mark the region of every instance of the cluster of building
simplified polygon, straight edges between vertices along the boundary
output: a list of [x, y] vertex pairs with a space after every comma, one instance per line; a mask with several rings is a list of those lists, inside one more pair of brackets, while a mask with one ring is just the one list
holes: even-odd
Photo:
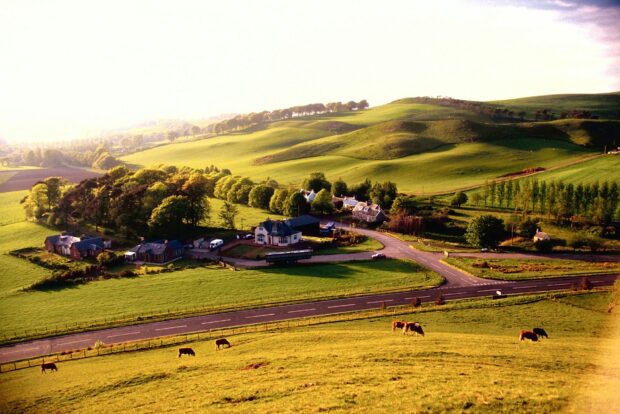
[[[321, 227], [319, 219], [308, 215], [304, 215], [286, 220], [267, 220], [260, 223], [254, 230], [254, 244], [278, 247], [285, 247], [299, 243], [302, 239], [302, 234], [313, 236], [326, 236], [331, 234], [335, 227], [334, 222]], [[100, 237], [82, 236], [78, 237], [66, 232], [56, 235], [50, 236], [45, 239], [45, 250], [79, 260], [87, 258], [95, 258], [106, 249], [111, 248], [111, 242], [104, 240]], [[125, 260], [129, 262], [139, 262], [165, 264], [183, 257], [185, 253], [185, 246], [178, 240], [154, 240], [156, 241], [143, 242], [128, 250], [124, 254]], [[352, 197], [332, 197], [335, 208], [350, 212], [355, 219], [369, 223], [380, 223], [386, 220], [386, 215], [379, 205], [368, 202], [361, 202]], [[196, 249], [201, 248], [217, 249], [223, 244], [223, 240], [209, 241], [200, 239], [193, 242], [191, 247]], [[301, 190], [304, 196], [310, 203], [316, 196], [316, 192]]]

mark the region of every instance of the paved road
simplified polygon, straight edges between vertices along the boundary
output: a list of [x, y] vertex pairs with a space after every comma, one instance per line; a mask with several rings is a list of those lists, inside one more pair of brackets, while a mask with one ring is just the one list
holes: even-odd
[[[424, 302], [432, 301], [441, 293], [447, 301], [451, 300], [494, 295], [498, 289], [505, 295], [509, 294], [539, 292], [569, 289], [578, 278], [554, 278], [514, 282], [490, 282], [486, 285], [474, 285], [444, 286], [427, 290], [363, 296], [254, 309], [199, 316], [81, 333], [31, 341], [0, 348], [0, 362], [4, 362], [92, 346], [98, 339], [108, 344], [154, 338], [169, 335], [177, 335], [200, 331], [239, 326], [258, 323], [280, 321], [302, 317], [336, 314], [344, 312], [377, 309], [384, 303], [388, 306], [407, 305], [417, 296]], [[595, 287], [611, 285], [618, 275], [599, 275], [588, 277]]]

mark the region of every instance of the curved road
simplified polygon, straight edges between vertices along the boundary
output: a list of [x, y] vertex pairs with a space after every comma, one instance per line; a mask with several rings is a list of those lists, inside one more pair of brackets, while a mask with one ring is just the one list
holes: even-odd
[[[36, 340], [0, 347], [0, 363], [53, 353], [89, 347], [99, 340], [107, 344], [149, 339], [169, 335], [174, 335], [267, 322], [279, 321], [304, 317], [325, 315], [378, 308], [384, 303], [388, 306], [406, 305], [418, 296], [422, 302], [432, 301], [441, 293], [446, 300], [461, 299], [494, 295], [498, 289], [504, 294], [527, 293], [569, 289], [575, 281], [575, 277], [541, 279], [522, 281], [497, 281], [473, 277], [441, 262], [442, 254], [425, 252], [411, 249], [407, 243], [386, 234], [364, 229], [354, 229], [359, 233], [375, 238], [385, 246], [382, 252], [390, 257], [409, 259], [417, 262], [445, 277], [446, 282], [443, 286], [431, 289], [352, 297], [221, 313], [86, 332]], [[308, 262], [330, 262], [348, 260], [368, 260], [374, 252], [363, 252], [353, 254], [322, 256], [315, 256]], [[595, 287], [612, 285], [618, 275], [595, 275], [588, 277]], [[235, 265], [246, 266], [261, 266], [261, 262], [240, 260], [234, 260]]]

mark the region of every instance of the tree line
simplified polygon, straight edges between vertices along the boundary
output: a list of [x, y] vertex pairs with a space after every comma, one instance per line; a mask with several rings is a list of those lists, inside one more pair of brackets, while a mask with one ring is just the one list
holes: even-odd
[[358, 102], [350, 101], [345, 103], [341, 102], [333, 102], [325, 104], [321, 103], [317, 103], [295, 106], [283, 109], [278, 109], [271, 111], [254, 112], [246, 114], [242, 114], [219, 122], [210, 124], [203, 129], [203, 132], [219, 134], [224, 132], [237, 130], [268, 122], [280, 121], [297, 117], [320, 114], [359, 110], [365, 109], [369, 107], [368, 103], [365, 99]]
[[527, 180], [487, 181], [479, 192], [474, 193], [470, 200], [477, 205], [505, 208], [512, 208], [525, 214], [534, 213], [544, 214], [558, 222], [590, 222], [597, 225], [608, 225], [614, 217], [620, 215], [619, 206], [619, 194], [618, 183], [606, 181], [591, 183], [566, 184], [560, 180], [556, 180], [548, 182], [535, 179], [525, 179]]
[[27, 218], [42, 221], [52, 226], [60, 227], [89, 225], [110, 230], [126, 237], [176, 235], [183, 234], [211, 217], [210, 197], [219, 198], [225, 201], [218, 215], [225, 227], [232, 229], [238, 212], [236, 204], [242, 204], [289, 216], [296, 216], [313, 212], [317, 214], [328, 214], [334, 211], [332, 194], [356, 196], [361, 201], [371, 200], [389, 209], [397, 195], [396, 185], [390, 182], [374, 183], [369, 180], [350, 186], [341, 179], [331, 183], [323, 173], [313, 173], [301, 183], [301, 187], [317, 192], [315, 199], [309, 202], [300, 189], [290, 186], [286, 189], [271, 178], [257, 183], [247, 177], [233, 176], [230, 170], [210, 166], [204, 169], [184, 168], [163, 165], [155, 168], [144, 168], [134, 172], [123, 166], [117, 166], [102, 176], [85, 180], [74, 186], [68, 186], [65, 180], [58, 177], [50, 177], [34, 185], [22, 202]]

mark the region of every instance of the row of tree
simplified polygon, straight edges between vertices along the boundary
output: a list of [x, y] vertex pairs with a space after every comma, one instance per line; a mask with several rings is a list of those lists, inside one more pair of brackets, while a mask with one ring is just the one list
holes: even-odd
[[247, 128], [251, 126], [269, 122], [284, 120], [299, 117], [318, 114], [359, 110], [366, 109], [369, 105], [365, 99], [358, 102], [350, 101], [345, 103], [339, 102], [334, 102], [325, 104], [319, 103], [295, 106], [288, 108], [270, 111], [254, 112], [247, 114], [238, 115], [220, 122], [213, 123], [204, 128], [202, 132], [219, 134], [224, 132]]
[[473, 194], [470, 200], [477, 205], [483, 204], [487, 206], [505, 208], [512, 208], [525, 214], [532, 212], [543, 214], [560, 222], [571, 220], [579, 220], [590, 221], [598, 225], [604, 225], [609, 223], [618, 213], [620, 193], [617, 182], [611, 182], [580, 183], [576, 185], [572, 183], [565, 184], [561, 181], [540, 181], [536, 179], [525, 179], [527, 180], [487, 181], [481, 191]]
[[108, 170], [122, 163], [111, 155], [107, 147], [99, 144], [96, 148], [83, 150], [74, 149], [38, 148], [28, 150], [23, 153], [21, 159], [23, 165], [47, 167], [75, 166], [88, 167], [99, 169]]

